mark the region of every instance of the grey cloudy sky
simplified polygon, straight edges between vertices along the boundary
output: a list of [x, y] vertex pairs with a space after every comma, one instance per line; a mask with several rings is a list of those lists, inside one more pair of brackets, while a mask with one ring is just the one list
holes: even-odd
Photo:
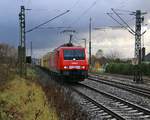
[[[111, 12], [111, 8], [127, 10], [134, 11], [138, 9], [143, 11], [147, 11], [149, 13], [145, 17], [145, 24], [149, 25], [148, 20], [150, 23], [150, 0], [1, 0], [0, 3], [0, 43], [3, 42], [8, 43], [14, 46], [17, 46], [19, 42], [19, 29], [18, 14], [20, 10], [20, 5], [25, 5], [25, 8], [29, 8], [33, 10], [29, 11], [26, 11], [26, 30], [27, 30], [67, 10], [71, 10], [70, 12], [63, 16], [47, 24], [42, 27], [66, 27], [70, 26], [78, 32], [74, 36], [75, 42], [84, 45], [80, 39], [84, 38], [88, 39], [88, 30], [89, 18], [92, 17], [92, 24], [93, 28], [95, 27], [99, 27], [117, 25], [113, 20], [106, 15], [107, 12]], [[98, 49], [102, 49], [105, 53], [109, 53], [111, 51], [120, 51], [122, 57], [133, 57], [134, 53], [134, 37], [129, 33], [125, 30], [118, 29], [116, 30], [107, 29], [109, 30], [98, 31], [92, 30], [92, 51], [94, 55]], [[67, 34], [59, 33], [65, 29], [38, 29], [27, 34], [26, 38], [28, 47], [31, 40], [33, 42], [34, 54], [36, 56], [43, 54], [52, 49], [68, 41], [69, 38]], [[117, 11], [123, 13], [122, 17], [134, 28], [135, 19], [132, 18], [135, 16], [129, 16], [127, 12]], [[150, 41], [148, 40], [150, 35], [149, 26], [147, 32], [144, 36], [144, 41], [147, 48], [147, 52], [150, 52]]]

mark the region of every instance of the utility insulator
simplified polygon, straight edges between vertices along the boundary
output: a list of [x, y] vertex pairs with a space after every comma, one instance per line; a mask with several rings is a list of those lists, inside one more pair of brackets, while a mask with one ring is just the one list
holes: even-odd
[[141, 17], [141, 21], [143, 24], [144, 20], [144, 16]]
[[70, 38], [69, 42], [71, 45], [72, 41], [73, 35], [71, 34], [70, 33]]
[[146, 60], [145, 59], [145, 47], [143, 47], [142, 50], [142, 61]]

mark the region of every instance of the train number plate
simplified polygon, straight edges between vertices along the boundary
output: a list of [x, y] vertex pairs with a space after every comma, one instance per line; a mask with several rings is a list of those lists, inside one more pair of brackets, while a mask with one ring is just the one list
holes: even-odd
[[69, 66], [69, 69], [74, 69], [75, 68], [76, 69], [80, 69], [80, 66]]

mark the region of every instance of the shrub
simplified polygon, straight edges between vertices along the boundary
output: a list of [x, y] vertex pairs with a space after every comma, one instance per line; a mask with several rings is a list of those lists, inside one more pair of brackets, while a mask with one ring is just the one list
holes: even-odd
[[142, 63], [140, 66], [140, 68], [143, 74], [145, 75], [149, 75], [150, 77], [150, 63], [148, 64]]
[[[134, 66], [132, 64], [126, 63], [109, 63], [106, 67], [106, 73], [118, 74], [131, 75], [132, 75], [134, 70]], [[140, 70], [142, 71], [143, 75], [149, 75], [150, 77], [150, 64], [141, 63], [143, 64], [139, 65]]]
[[[72, 94], [71, 90], [67, 88], [53, 80], [59, 79], [58, 78], [54, 76], [48, 76], [50, 75], [46, 74], [46, 70], [45, 72], [39, 69], [37, 69], [37, 72], [39, 76], [39, 80], [37, 81], [42, 88], [45, 93], [48, 100], [56, 110], [57, 114], [60, 119], [61, 120], [88, 120], [89, 118], [87, 112], [83, 110], [82, 109], [79, 104], [75, 101], [72, 95]], [[49, 73], [48, 70], [47, 73]]]
[[5, 83], [7, 83], [5, 82], [11, 79], [13, 79], [16, 68], [16, 60], [17, 54], [16, 49], [6, 44], [0, 44], [0, 85], [4, 86], [2, 85]]

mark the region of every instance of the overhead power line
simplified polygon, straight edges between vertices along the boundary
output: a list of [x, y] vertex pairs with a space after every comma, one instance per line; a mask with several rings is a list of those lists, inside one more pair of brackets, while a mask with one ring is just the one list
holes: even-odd
[[115, 9], [113, 10], [124, 12], [135, 13], [134, 11], [125, 10], [121, 9]]
[[97, 4], [98, 0], [95, 0], [83, 13], [74, 21], [71, 23], [71, 25], [77, 22], [86, 14]]
[[[122, 17], [121, 19], [121, 15], [120, 17], [119, 13], [116, 12], [115, 9], [112, 8], [111, 11], [112, 9], [113, 13], [107, 13], [107, 15], [117, 22], [119, 25], [122, 25], [122, 27], [128, 30], [131, 34], [136, 35], [137, 34], [128, 24], [125, 20], [124, 21]], [[123, 23], [127, 26], [125, 26], [120, 22], [113, 17], [112, 14], [114, 13]], [[135, 12], [129, 11], [127, 12], [133, 12], [129, 15], [134, 15], [137, 13]], [[146, 31], [145, 31], [141, 34], [142, 37], [143, 33], [144, 35]], [[141, 13], [144, 14], [148, 14], [145, 12]], [[119, 9], [118, 8], [118, 10], [119, 10]], [[133, 19], [133, 18], [132, 17], [132, 19]]]
[[[134, 13], [126, 13], [116, 12], [120, 15], [132, 15]], [[114, 13], [109, 13], [112, 14]]]
[[33, 30], [37, 29], [42, 26], [48, 23], [61, 16], [62, 16], [67, 13], [71, 11], [69, 10], [67, 10], [67, 11], [60, 14], [45, 22], [34, 27], [26, 31], [26, 33], [32, 32]]
[[72, 6], [70, 9], [70, 10], [74, 9], [76, 5], [79, 5], [77, 4], [81, 1], [79, 0], [77, 0]]
[[127, 26], [130, 31], [131, 32], [135, 34], [135, 31], [124, 21], [126, 20], [123, 20], [117, 12], [112, 8], [111, 10], [115, 13], [122, 22]]
[[61, 26], [59, 27], [41, 27], [38, 29], [63, 29], [72, 28], [70, 27], [65, 27]]
[[120, 22], [114, 18], [111, 14], [107, 13], [108, 16], [110, 17], [120, 25], [122, 25], [120, 27], [127, 29], [131, 34], [135, 35], [130, 29], [125, 26]]
[[116, 29], [125, 28], [122, 26], [104, 26], [100, 27], [95, 27], [94, 30], [99, 30], [112, 29]]
[[106, 14], [110, 17], [120, 25], [123, 27], [125, 26], [117, 20], [109, 13]]

